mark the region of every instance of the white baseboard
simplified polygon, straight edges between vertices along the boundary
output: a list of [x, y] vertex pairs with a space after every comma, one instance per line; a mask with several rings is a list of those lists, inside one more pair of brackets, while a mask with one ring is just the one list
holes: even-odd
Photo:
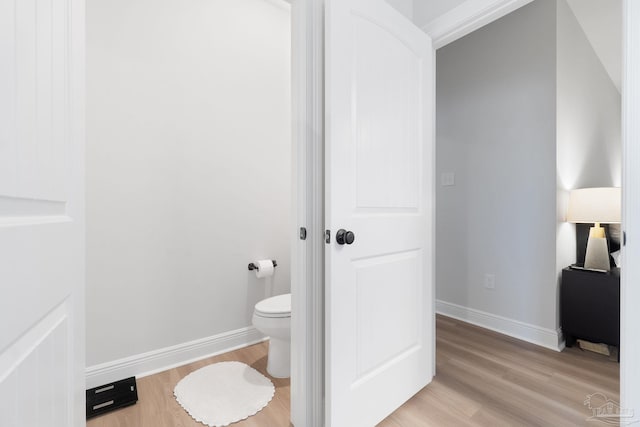
[[265, 336], [253, 327], [247, 327], [205, 338], [128, 357], [86, 368], [86, 388], [92, 388], [118, 380], [134, 376], [139, 378], [169, 369], [248, 346], [266, 340]]
[[528, 342], [556, 351], [562, 351], [564, 344], [560, 330], [548, 329], [478, 310], [439, 300], [436, 300], [436, 312], [445, 316], [463, 321]]

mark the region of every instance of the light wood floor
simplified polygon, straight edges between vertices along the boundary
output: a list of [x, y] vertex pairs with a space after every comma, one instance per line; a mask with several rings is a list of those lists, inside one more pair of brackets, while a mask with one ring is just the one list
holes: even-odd
[[[591, 414], [583, 403], [588, 393], [601, 392], [611, 399], [619, 401], [619, 365], [609, 358], [574, 348], [559, 353], [442, 316], [437, 316], [437, 374], [434, 381], [381, 423], [377, 427], [470, 426], [566, 426], [604, 424], [585, 421]], [[267, 344], [263, 343], [137, 380], [139, 401], [136, 405], [89, 420], [87, 427], [198, 427], [203, 425], [192, 420], [176, 402], [172, 392], [175, 385], [185, 375], [208, 364], [220, 361], [237, 360], [248, 364], [266, 375], [266, 360]], [[272, 379], [276, 387], [275, 399], [262, 411], [247, 420], [231, 425], [235, 427], [289, 427], [289, 380]]]
[[137, 379], [138, 393], [139, 400], [135, 405], [94, 418], [87, 422], [87, 427], [203, 427], [203, 424], [192, 419], [176, 401], [173, 392], [175, 386], [183, 377], [196, 370], [215, 362], [230, 361], [239, 361], [247, 364], [265, 375], [273, 381], [276, 391], [273, 399], [264, 409], [246, 420], [231, 425], [235, 427], [288, 427], [290, 415], [290, 379], [274, 379], [266, 373], [266, 367], [268, 346], [265, 342], [210, 358], [143, 378]]
[[381, 423], [378, 427], [473, 426], [544, 426], [561, 427], [605, 424], [585, 420], [592, 414], [584, 404], [587, 395], [596, 392], [602, 392], [610, 399], [619, 401], [619, 364], [607, 357], [575, 348], [566, 349], [561, 353], [546, 349], [439, 315], [437, 321], [437, 342], [436, 375], [432, 383], [421, 391]]

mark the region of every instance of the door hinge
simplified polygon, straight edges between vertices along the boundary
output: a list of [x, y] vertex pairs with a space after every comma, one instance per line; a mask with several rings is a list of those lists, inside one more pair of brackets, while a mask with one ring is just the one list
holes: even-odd
[[305, 227], [300, 227], [300, 232], [299, 237], [300, 235], [300, 240], [306, 240], [307, 235], [307, 231]]
[[329, 229], [325, 230], [325, 242], [326, 244], [330, 244], [331, 238], [331, 233]]
[[623, 231], [623, 246], [626, 246], [627, 237], [626, 235], [626, 231]]

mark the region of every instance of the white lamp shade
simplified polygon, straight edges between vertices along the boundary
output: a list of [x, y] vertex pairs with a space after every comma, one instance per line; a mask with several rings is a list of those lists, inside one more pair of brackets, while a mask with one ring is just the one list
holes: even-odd
[[621, 223], [621, 189], [614, 187], [601, 187], [599, 188], [588, 188], [572, 190], [570, 194], [569, 204], [567, 216], [567, 221], [574, 223]]

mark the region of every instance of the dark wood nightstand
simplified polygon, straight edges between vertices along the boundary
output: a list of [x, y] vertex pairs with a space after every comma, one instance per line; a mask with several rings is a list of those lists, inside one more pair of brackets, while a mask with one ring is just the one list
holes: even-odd
[[614, 268], [608, 273], [603, 273], [565, 268], [562, 272], [562, 279], [560, 287], [560, 312], [561, 326], [567, 346], [571, 347], [578, 338], [595, 343], [603, 343], [619, 347], [620, 335], [620, 268]]

